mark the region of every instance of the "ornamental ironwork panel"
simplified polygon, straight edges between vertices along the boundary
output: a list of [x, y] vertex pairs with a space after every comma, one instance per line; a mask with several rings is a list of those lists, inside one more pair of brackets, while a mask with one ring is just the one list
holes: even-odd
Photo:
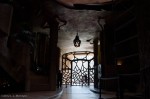
[[64, 58], [62, 62], [63, 62], [63, 63], [62, 67], [63, 65], [62, 70], [63, 77], [62, 81], [63, 79], [62, 83], [64, 84], [68, 84], [66, 85], [71, 84], [71, 78], [70, 80], [71, 76], [71, 66], [70, 68], [71, 64], [71, 61], [65, 58]]
[[73, 61], [72, 72], [72, 85], [85, 85], [86, 84], [85, 81], [84, 76], [86, 75], [88, 79], [88, 61], [80, 60], [78, 61]]
[[90, 60], [89, 63], [89, 76], [90, 74], [89, 79], [89, 83], [92, 84], [94, 83], [94, 67], [93, 63], [94, 65], [94, 60]]
[[[62, 56], [62, 66], [63, 80], [63, 84], [72, 85], [89, 85], [93, 83], [94, 83], [94, 56], [93, 52], [83, 51], [79, 51], [77, 52], [73, 52], [67, 53], [63, 55]], [[86, 74], [87, 79], [86, 81], [85, 76]]]

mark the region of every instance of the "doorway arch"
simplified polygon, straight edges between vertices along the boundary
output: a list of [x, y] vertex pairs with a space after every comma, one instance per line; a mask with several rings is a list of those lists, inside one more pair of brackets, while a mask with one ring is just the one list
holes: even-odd
[[63, 80], [63, 84], [79, 86], [82, 85], [83, 85], [86, 83], [83, 83], [83, 78], [85, 74], [87, 77], [87, 82], [86, 84], [89, 85], [93, 85], [94, 83], [94, 53], [89, 51], [75, 51], [77, 52], [72, 52], [66, 53], [62, 55], [62, 66]]

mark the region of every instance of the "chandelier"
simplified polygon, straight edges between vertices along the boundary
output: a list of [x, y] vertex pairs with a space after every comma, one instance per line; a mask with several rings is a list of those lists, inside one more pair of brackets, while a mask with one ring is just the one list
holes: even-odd
[[78, 33], [77, 31], [77, 34], [74, 40], [73, 41], [75, 47], [80, 47], [81, 41], [79, 38]]

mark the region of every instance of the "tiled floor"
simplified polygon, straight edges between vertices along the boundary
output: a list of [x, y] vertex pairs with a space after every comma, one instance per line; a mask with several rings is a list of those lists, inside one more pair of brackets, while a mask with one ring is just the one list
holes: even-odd
[[89, 87], [83, 86], [68, 86], [66, 89], [64, 86], [63, 90], [63, 94], [59, 97], [56, 99], [98, 99], [99, 95], [94, 93], [93, 92], [89, 90]]
[[[66, 86], [63, 86], [62, 90], [54, 91], [45, 91], [31, 92], [15, 93], [0, 95], [0, 99], [99, 99], [99, 94], [97, 93], [95, 93], [91, 91], [91, 87], [87, 86], [67, 86], [67, 89]], [[115, 97], [115, 93], [113, 92], [102, 92], [102, 96], [101, 97], [105, 99], [117, 99], [113, 97]]]
[[[91, 91], [89, 87], [87, 86], [68, 86], [66, 89], [64, 86], [63, 90], [63, 94], [60, 96], [55, 99], [99, 99], [99, 94], [97, 94]], [[114, 99], [115, 95], [114, 93], [108, 92], [110, 93], [106, 92], [103, 92], [101, 97], [105, 99], [112, 99], [113, 98]]]

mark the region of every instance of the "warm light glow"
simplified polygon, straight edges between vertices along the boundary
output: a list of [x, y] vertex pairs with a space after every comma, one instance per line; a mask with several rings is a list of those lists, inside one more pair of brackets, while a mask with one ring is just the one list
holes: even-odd
[[88, 61], [89, 59], [90, 61], [93, 57], [94, 59], [94, 54], [92, 53], [90, 53], [86, 56], [86, 54], [84, 53], [80, 53], [78, 54], [74, 54], [76, 55], [71, 54], [67, 55], [67, 58], [71, 60], [74, 60], [74, 56], [79, 59], [84, 59], [86, 57]]
[[73, 60], [74, 59], [74, 55], [72, 54], [71, 54], [67, 55], [67, 57], [68, 59]]
[[71, 62], [68, 60], [66, 60], [66, 67], [67, 65], [70, 69], [71, 67]]
[[[74, 60], [80, 59], [91, 60], [94, 58], [94, 53], [88, 53], [88, 54], [84, 52], [81, 52], [77, 53], [69, 53], [67, 56], [67, 57], [69, 60], [63, 60], [66, 61], [66, 66], [70, 68], [71, 68], [71, 64], [70, 60]], [[93, 68], [94, 64], [94, 61], [91, 61], [89, 65], [92, 66], [91, 68]], [[83, 64], [79, 62], [78, 65], [79, 66], [81, 66]], [[74, 67], [74, 62], [73, 65]], [[87, 64], [86, 62], [85, 64]]]
[[121, 60], [117, 60], [117, 65], [121, 66], [123, 63], [123, 61]]

